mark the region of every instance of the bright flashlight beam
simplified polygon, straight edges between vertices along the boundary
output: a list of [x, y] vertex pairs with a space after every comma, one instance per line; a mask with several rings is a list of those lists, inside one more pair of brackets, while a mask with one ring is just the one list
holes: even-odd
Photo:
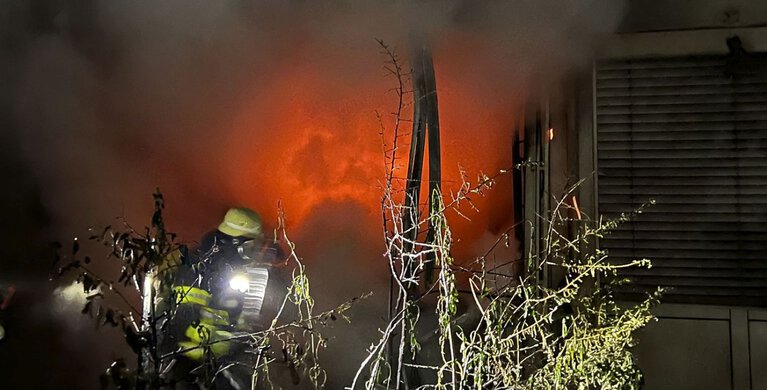
[[231, 278], [229, 282], [229, 286], [234, 290], [244, 293], [249, 290], [249, 282], [248, 278], [244, 275], [236, 275]]

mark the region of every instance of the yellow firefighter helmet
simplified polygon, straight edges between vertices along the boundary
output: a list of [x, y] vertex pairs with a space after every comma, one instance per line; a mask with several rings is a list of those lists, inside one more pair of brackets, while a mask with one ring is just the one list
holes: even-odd
[[253, 210], [246, 208], [230, 208], [227, 212], [223, 220], [217, 229], [221, 232], [234, 237], [259, 238], [262, 236], [262, 230], [261, 217]]

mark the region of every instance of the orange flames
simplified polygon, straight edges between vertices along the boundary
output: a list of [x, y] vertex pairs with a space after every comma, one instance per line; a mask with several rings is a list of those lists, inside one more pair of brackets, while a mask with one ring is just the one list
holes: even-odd
[[[370, 225], [380, 226], [381, 187], [385, 172], [384, 148], [376, 113], [380, 112], [384, 120], [387, 144], [390, 148], [393, 117], [388, 114], [396, 108], [396, 95], [391, 91], [393, 79], [372, 76], [370, 81], [360, 85], [325, 79], [308, 68], [290, 71], [268, 88], [255, 92], [252, 101], [232, 125], [235, 129], [227, 143], [238, 168], [228, 172], [226, 181], [232, 202], [251, 206], [261, 211], [268, 221], [276, 218], [276, 203], [280, 201], [286, 213], [288, 226], [299, 226], [321, 204], [329, 202], [356, 202], [368, 212]], [[490, 175], [511, 165], [511, 138], [513, 126], [511, 108], [496, 102], [488, 104], [472, 94], [477, 93], [446, 77], [442, 79], [438, 68], [438, 80], [442, 145], [443, 189], [447, 195], [461, 185], [459, 166], [463, 167], [472, 181], [481, 171]], [[511, 176], [502, 177], [487, 198], [475, 200], [481, 213], [466, 211], [472, 222], [450, 214], [456, 236], [469, 243], [490, 232], [495, 235], [512, 223]], [[406, 174], [410, 124], [404, 123], [401, 130], [396, 176], [403, 178]]]

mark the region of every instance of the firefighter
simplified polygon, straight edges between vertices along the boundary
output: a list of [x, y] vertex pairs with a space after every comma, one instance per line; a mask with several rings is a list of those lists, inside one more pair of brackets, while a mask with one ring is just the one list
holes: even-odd
[[244, 338], [236, 339], [237, 335], [262, 329], [267, 325], [268, 315], [261, 311], [266, 306], [280, 298], [281, 277], [273, 268], [283, 257], [278, 245], [264, 238], [261, 217], [252, 210], [245, 208], [230, 208], [217, 229], [205, 235], [197, 249], [185, 259], [174, 277], [173, 298], [177, 304], [174, 317], [171, 321], [171, 340], [179, 354], [178, 361], [184, 381], [192, 381], [194, 376], [187, 372], [212, 358], [217, 362], [219, 367], [230, 367], [219, 371], [214, 382], [216, 388], [250, 388], [252, 369], [244, 360], [245, 349]]

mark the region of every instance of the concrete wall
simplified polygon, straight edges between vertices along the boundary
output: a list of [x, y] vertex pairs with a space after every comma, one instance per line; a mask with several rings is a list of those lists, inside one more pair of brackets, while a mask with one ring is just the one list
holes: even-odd
[[758, 26], [767, 24], [767, 1], [761, 0], [629, 0], [626, 18], [620, 29], [623, 33], [650, 31], [677, 30]]

